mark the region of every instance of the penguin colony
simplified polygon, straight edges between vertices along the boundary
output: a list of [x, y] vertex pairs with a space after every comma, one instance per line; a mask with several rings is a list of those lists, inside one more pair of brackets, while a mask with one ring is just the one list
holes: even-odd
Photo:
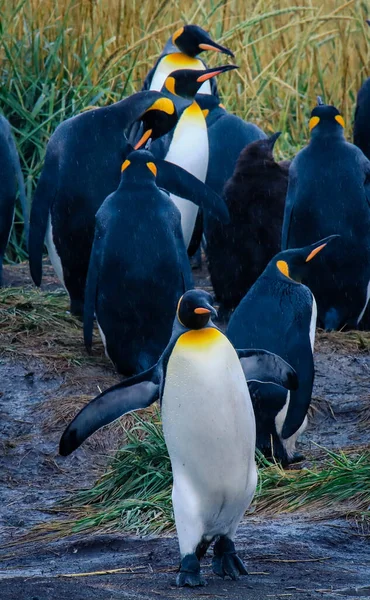
[[[220, 101], [215, 78], [238, 67], [230, 64], [208, 69], [199, 54], [212, 50], [233, 57], [231, 50], [220, 45], [198, 26], [185, 24], [172, 35], [139, 92], [112, 105], [82, 113], [60, 124], [48, 142], [44, 167], [32, 203], [29, 237], [26, 198], [19, 160], [9, 123], [0, 116], [0, 168], [3, 176], [0, 197], [0, 269], [13, 222], [17, 184], [29, 243], [30, 272], [36, 285], [41, 285], [44, 242], [56, 273], [69, 294], [72, 313], [83, 319], [85, 347], [90, 351], [95, 318], [107, 353], [119, 373], [131, 376], [98, 396], [83, 408], [62, 434], [59, 451], [65, 457], [78, 448], [95, 431], [125, 414], [160, 402], [164, 435], [173, 470], [173, 506], [182, 561], [176, 581], [179, 586], [204, 585], [199, 563], [213, 541], [212, 568], [217, 575], [236, 579], [247, 571], [233, 544], [236, 530], [254, 495], [257, 482], [255, 447], [284, 465], [304, 459], [295, 446], [306, 425], [314, 378], [313, 354], [316, 323], [328, 330], [360, 326], [366, 319], [370, 290], [370, 78], [359, 91], [354, 126], [354, 146], [344, 140], [344, 119], [334, 106], [325, 105], [320, 97], [309, 121], [310, 141], [291, 162], [276, 162], [272, 153], [280, 131], [269, 137], [255, 125], [228, 113]], [[189, 257], [202, 241], [221, 315], [230, 317], [225, 335], [214, 322], [218, 317], [211, 294], [194, 288]]]

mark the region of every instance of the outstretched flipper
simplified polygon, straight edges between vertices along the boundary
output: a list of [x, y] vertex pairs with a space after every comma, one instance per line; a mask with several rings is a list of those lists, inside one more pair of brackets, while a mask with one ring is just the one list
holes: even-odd
[[279, 356], [266, 350], [256, 349], [250, 349], [246, 350], [236, 350], [247, 381], [257, 381], [261, 383], [270, 383], [279, 385], [290, 390], [296, 390], [298, 387], [298, 378], [294, 369], [284, 360]]
[[156, 183], [158, 187], [162, 188], [180, 197], [191, 201], [202, 209], [212, 217], [224, 223], [228, 223], [230, 219], [228, 209], [223, 199], [208, 186], [184, 169], [170, 162], [160, 159], [156, 159], [157, 173]]
[[114, 421], [126, 413], [149, 407], [153, 403], [159, 398], [160, 380], [157, 365], [136, 376], [130, 378], [110, 388], [91, 401], [82, 409], [65, 430], [60, 440], [59, 453], [63, 456], [69, 455], [81, 445], [89, 436], [102, 427]]

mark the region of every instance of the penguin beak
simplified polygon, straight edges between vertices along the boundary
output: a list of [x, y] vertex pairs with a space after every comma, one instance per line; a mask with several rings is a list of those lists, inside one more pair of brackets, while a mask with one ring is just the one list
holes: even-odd
[[280, 136], [282, 132], [277, 132], [273, 134], [269, 137], [269, 140], [268, 140], [270, 144], [271, 150], [273, 149], [275, 144], [277, 140]]
[[339, 233], [334, 235], [330, 236], [319, 241], [315, 244], [311, 246], [311, 250], [305, 260], [306, 263], [310, 261], [324, 248], [325, 248], [328, 243], [334, 239], [338, 238], [340, 237]]
[[218, 315], [217, 311], [212, 305], [208, 304], [207, 303], [206, 307], [198, 307], [194, 309], [194, 313], [200, 315], [206, 314], [210, 314], [214, 317], [217, 317]]
[[204, 81], [208, 80], [217, 75], [227, 71], [232, 70], [239, 68], [237, 65], [226, 65], [222, 66], [208, 69], [202, 72], [204, 73], [198, 77], [196, 81], [200, 83], [204, 82]]
[[211, 40], [207, 37], [205, 37], [205, 42], [199, 43], [198, 46], [200, 50], [213, 51], [223, 53], [231, 57], [234, 57], [234, 53], [232, 51], [225, 47]]
[[134, 150], [138, 150], [139, 149], [148, 141], [152, 133], [152, 129], [147, 129], [149, 130], [146, 130], [138, 142], [135, 144], [134, 149]]

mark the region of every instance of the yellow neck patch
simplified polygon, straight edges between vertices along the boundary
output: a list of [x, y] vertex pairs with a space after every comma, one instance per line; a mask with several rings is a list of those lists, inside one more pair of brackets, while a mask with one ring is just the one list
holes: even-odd
[[289, 278], [291, 278], [289, 272], [289, 267], [287, 262], [282, 260], [278, 260], [276, 264], [277, 267], [282, 274]]
[[316, 116], [312, 117], [311, 116], [309, 123], [309, 129], [311, 132], [313, 128], [317, 126], [320, 121], [320, 118]]
[[211, 346], [215, 343], [221, 341], [225, 336], [218, 330], [212, 327], [209, 327], [198, 330], [191, 330], [181, 335], [178, 340], [176, 345], [180, 345], [182, 347], [198, 349], [204, 350]]
[[172, 43], [175, 44], [177, 38], [181, 36], [184, 31], [184, 27], [180, 27], [172, 36]]
[[179, 52], [176, 52], [165, 56], [162, 60], [163, 64], [169, 66], [174, 70], [188, 68], [196, 70], [204, 70], [204, 65], [200, 59], [193, 58], [183, 53]]
[[150, 111], [153, 110], [158, 110], [166, 113], [170, 115], [174, 113], [175, 109], [173, 102], [168, 98], [161, 98], [157, 100], [145, 111], [145, 113]]

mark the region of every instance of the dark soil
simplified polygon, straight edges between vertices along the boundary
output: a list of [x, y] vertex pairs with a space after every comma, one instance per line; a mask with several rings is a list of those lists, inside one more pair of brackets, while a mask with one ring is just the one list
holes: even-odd
[[[81, 405], [103, 388], [120, 379], [113, 373], [108, 359], [105, 366], [76, 366], [59, 373], [51, 364], [6, 354], [0, 363], [0, 521], [2, 540], [8, 544], [3, 547], [0, 568], [0, 599], [5, 600], [99, 600], [124, 598], [141, 599], [198, 597], [202, 598], [251, 599], [370, 598], [370, 555], [369, 534], [353, 523], [311, 511], [272, 519], [250, 515], [239, 527], [237, 546], [250, 574], [236, 582], [218, 579], [210, 569], [210, 554], [203, 560], [208, 587], [193, 590], [176, 588], [174, 584], [179, 557], [176, 537], [136, 538], [118, 533], [30, 545], [7, 545], [36, 524], [56, 517], [48, 511], [68, 490], [81, 488], [92, 484], [119, 443], [119, 431], [111, 428], [101, 431], [67, 460], [58, 455], [58, 441], [65, 424]], [[311, 459], [320, 460], [323, 454], [322, 447], [355, 449], [370, 444], [370, 408], [369, 391], [370, 355], [365, 353], [352, 354], [337, 350], [326, 341], [321, 344], [319, 335], [316, 357], [316, 379], [310, 425], [302, 440], [301, 448]], [[5, 284], [15, 286], [31, 285], [26, 265], [4, 268]], [[58, 285], [50, 267], [45, 266], [45, 289], [56, 289]], [[194, 272], [198, 287], [210, 287], [207, 272]], [[118, 573], [90, 574], [120, 569]], [[73, 578], [70, 573], [88, 575]]]

